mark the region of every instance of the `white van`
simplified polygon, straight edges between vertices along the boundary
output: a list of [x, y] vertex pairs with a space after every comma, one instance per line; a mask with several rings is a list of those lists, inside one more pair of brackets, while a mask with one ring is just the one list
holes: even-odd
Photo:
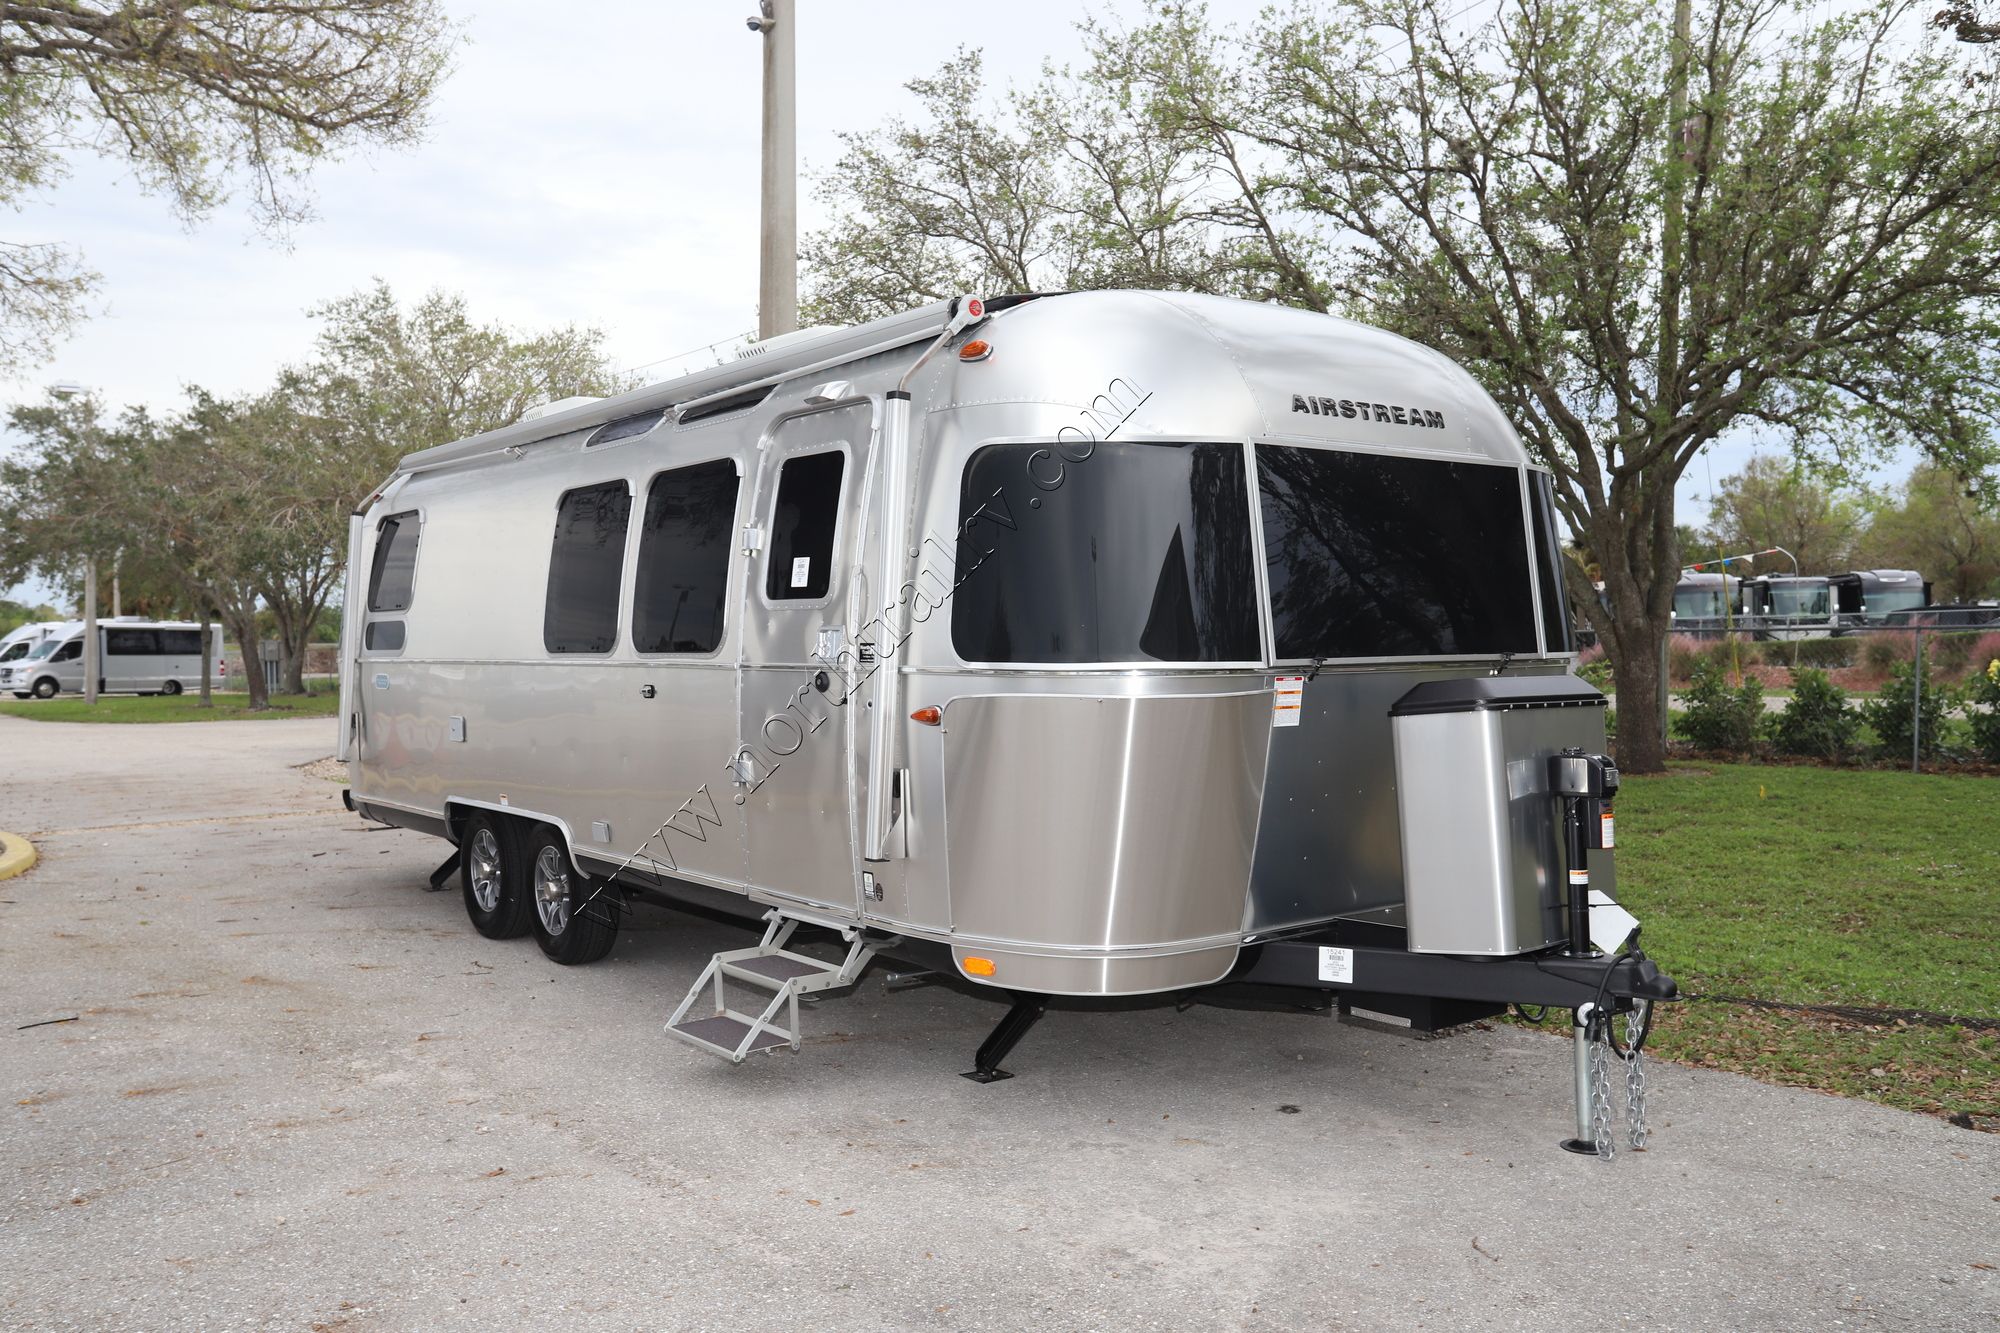
[[79, 627], [76, 622], [52, 621], [24, 624], [0, 637], [0, 666], [21, 662], [40, 644], [51, 637], [72, 633]]
[[[158, 622], [124, 619], [100, 625], [100, 692], [175, 695], [199, 686], [202, 670], [201, 625], [190, 622]], [[84, 630], [75, 626], [69, 634], [53, 636], [35, 647], [21, 660], [0, 664], [0, 690], [10, 690], [17, 698], [49, 698], [61, 693], [83, 693]], [[221, 659], [222, 637], [219, 627], [211, 627], [211, 680], [220, 685], [224, 673]]]

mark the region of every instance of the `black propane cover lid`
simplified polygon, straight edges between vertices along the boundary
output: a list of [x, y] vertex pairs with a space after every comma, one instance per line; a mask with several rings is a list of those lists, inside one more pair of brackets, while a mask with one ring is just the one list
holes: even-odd
[[1607, 700], [1599, 690], [1572, 674], [1504, 676], [1475, 676], [1422, 682], [1405, 693], [1390, 709], [1390, 717], [1525, 708], [1574, 707], [1607, 707]]

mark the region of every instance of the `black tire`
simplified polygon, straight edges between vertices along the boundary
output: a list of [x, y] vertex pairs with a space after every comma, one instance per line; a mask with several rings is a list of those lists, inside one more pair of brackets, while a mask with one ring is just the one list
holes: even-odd
[[547, 825], [537, 827], [527, 840], [527, 880], [533, 905], [530, 925], [542, 950], [551, 960], [563, 965], [581, 965], [602, 959], [611, 949], [616, 939], [622, 905], [615, 889], [606, 881], [588, 878], [574, 867], [560, 833]]
[[184, 691], [180, 681], [170, 679], [165, 682], [161, 693], [169, 697], [178, 696]]
[[40, 699], [48, 699], [56, 696], [60, 688], [59, 684], [53, 677], [44, 677], [36, 681], [32, 688], [33, 696]]
[[486, 938], [514, 939], [526, 933], [533, 913], [526, 864], [519, 847], [520, 839], [511, 819], [486, 812], [476, 812], [468, 817], [461, 832], [459, 877], [466, 911], [474, 927]]
[[14, 696], [18, 699], [25, 700], [32, 697], [30, 693], [25, 691], [14, 691]]

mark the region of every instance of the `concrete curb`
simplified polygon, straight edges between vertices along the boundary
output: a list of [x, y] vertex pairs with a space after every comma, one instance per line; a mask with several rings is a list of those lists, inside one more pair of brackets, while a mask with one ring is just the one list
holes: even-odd
[[0, 880], [5, 880], [21, 874], [33, 866], [37, 860], [37, 854], [33, 845], [25, 838], [15, 834], [0, 832]]

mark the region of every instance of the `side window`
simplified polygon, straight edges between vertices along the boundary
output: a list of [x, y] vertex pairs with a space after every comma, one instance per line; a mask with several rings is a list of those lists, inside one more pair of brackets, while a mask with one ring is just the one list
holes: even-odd
[[53, 654], [52, 661], [58, 662], [73, 661], [82, 658], [83, 644], [81, 640], [75, 640], [66, 643]]
[[111, 629], [106, 631], [106, 652], [108, 656], [148, 656], [160, 654], [161, 649], [157, 632], [149, 629]]
[[843, 452], [833, 451], [794, 456], [781, 465], [766, 566], [766, 596], [770, 601], [822, 599], [830, 588], [845, 459]]
[[550, 653], [609, 653], [615, 645], [624, 547], [631, 497], [625, 482], [619, 481], [567, 491], [560, 500], [554, 536], [544, 616], [544, 645]]
[[201, 632], [197, 630], [171, 629], [158, 631], [160, 642], [160, 650], [164, 655], [199, 657], [201, 650]]
[[646, 653], [711, 653], [721, 646], [739, 481], [732, 461], [718, 460], [662, 473], [651, 482], [642, 521], [634, 598], [633, 646]]
[[368, 609], [374, 612], [405, 611], [411, 604], [420, 525], [415, 511], [384, 517], [379, 526], [370, 581]]
[[405, 640], [405, 623], [399, 620], [369, 622], [364, 628], [364, 648], [368, 650], [395, 651], [403, 648]]

